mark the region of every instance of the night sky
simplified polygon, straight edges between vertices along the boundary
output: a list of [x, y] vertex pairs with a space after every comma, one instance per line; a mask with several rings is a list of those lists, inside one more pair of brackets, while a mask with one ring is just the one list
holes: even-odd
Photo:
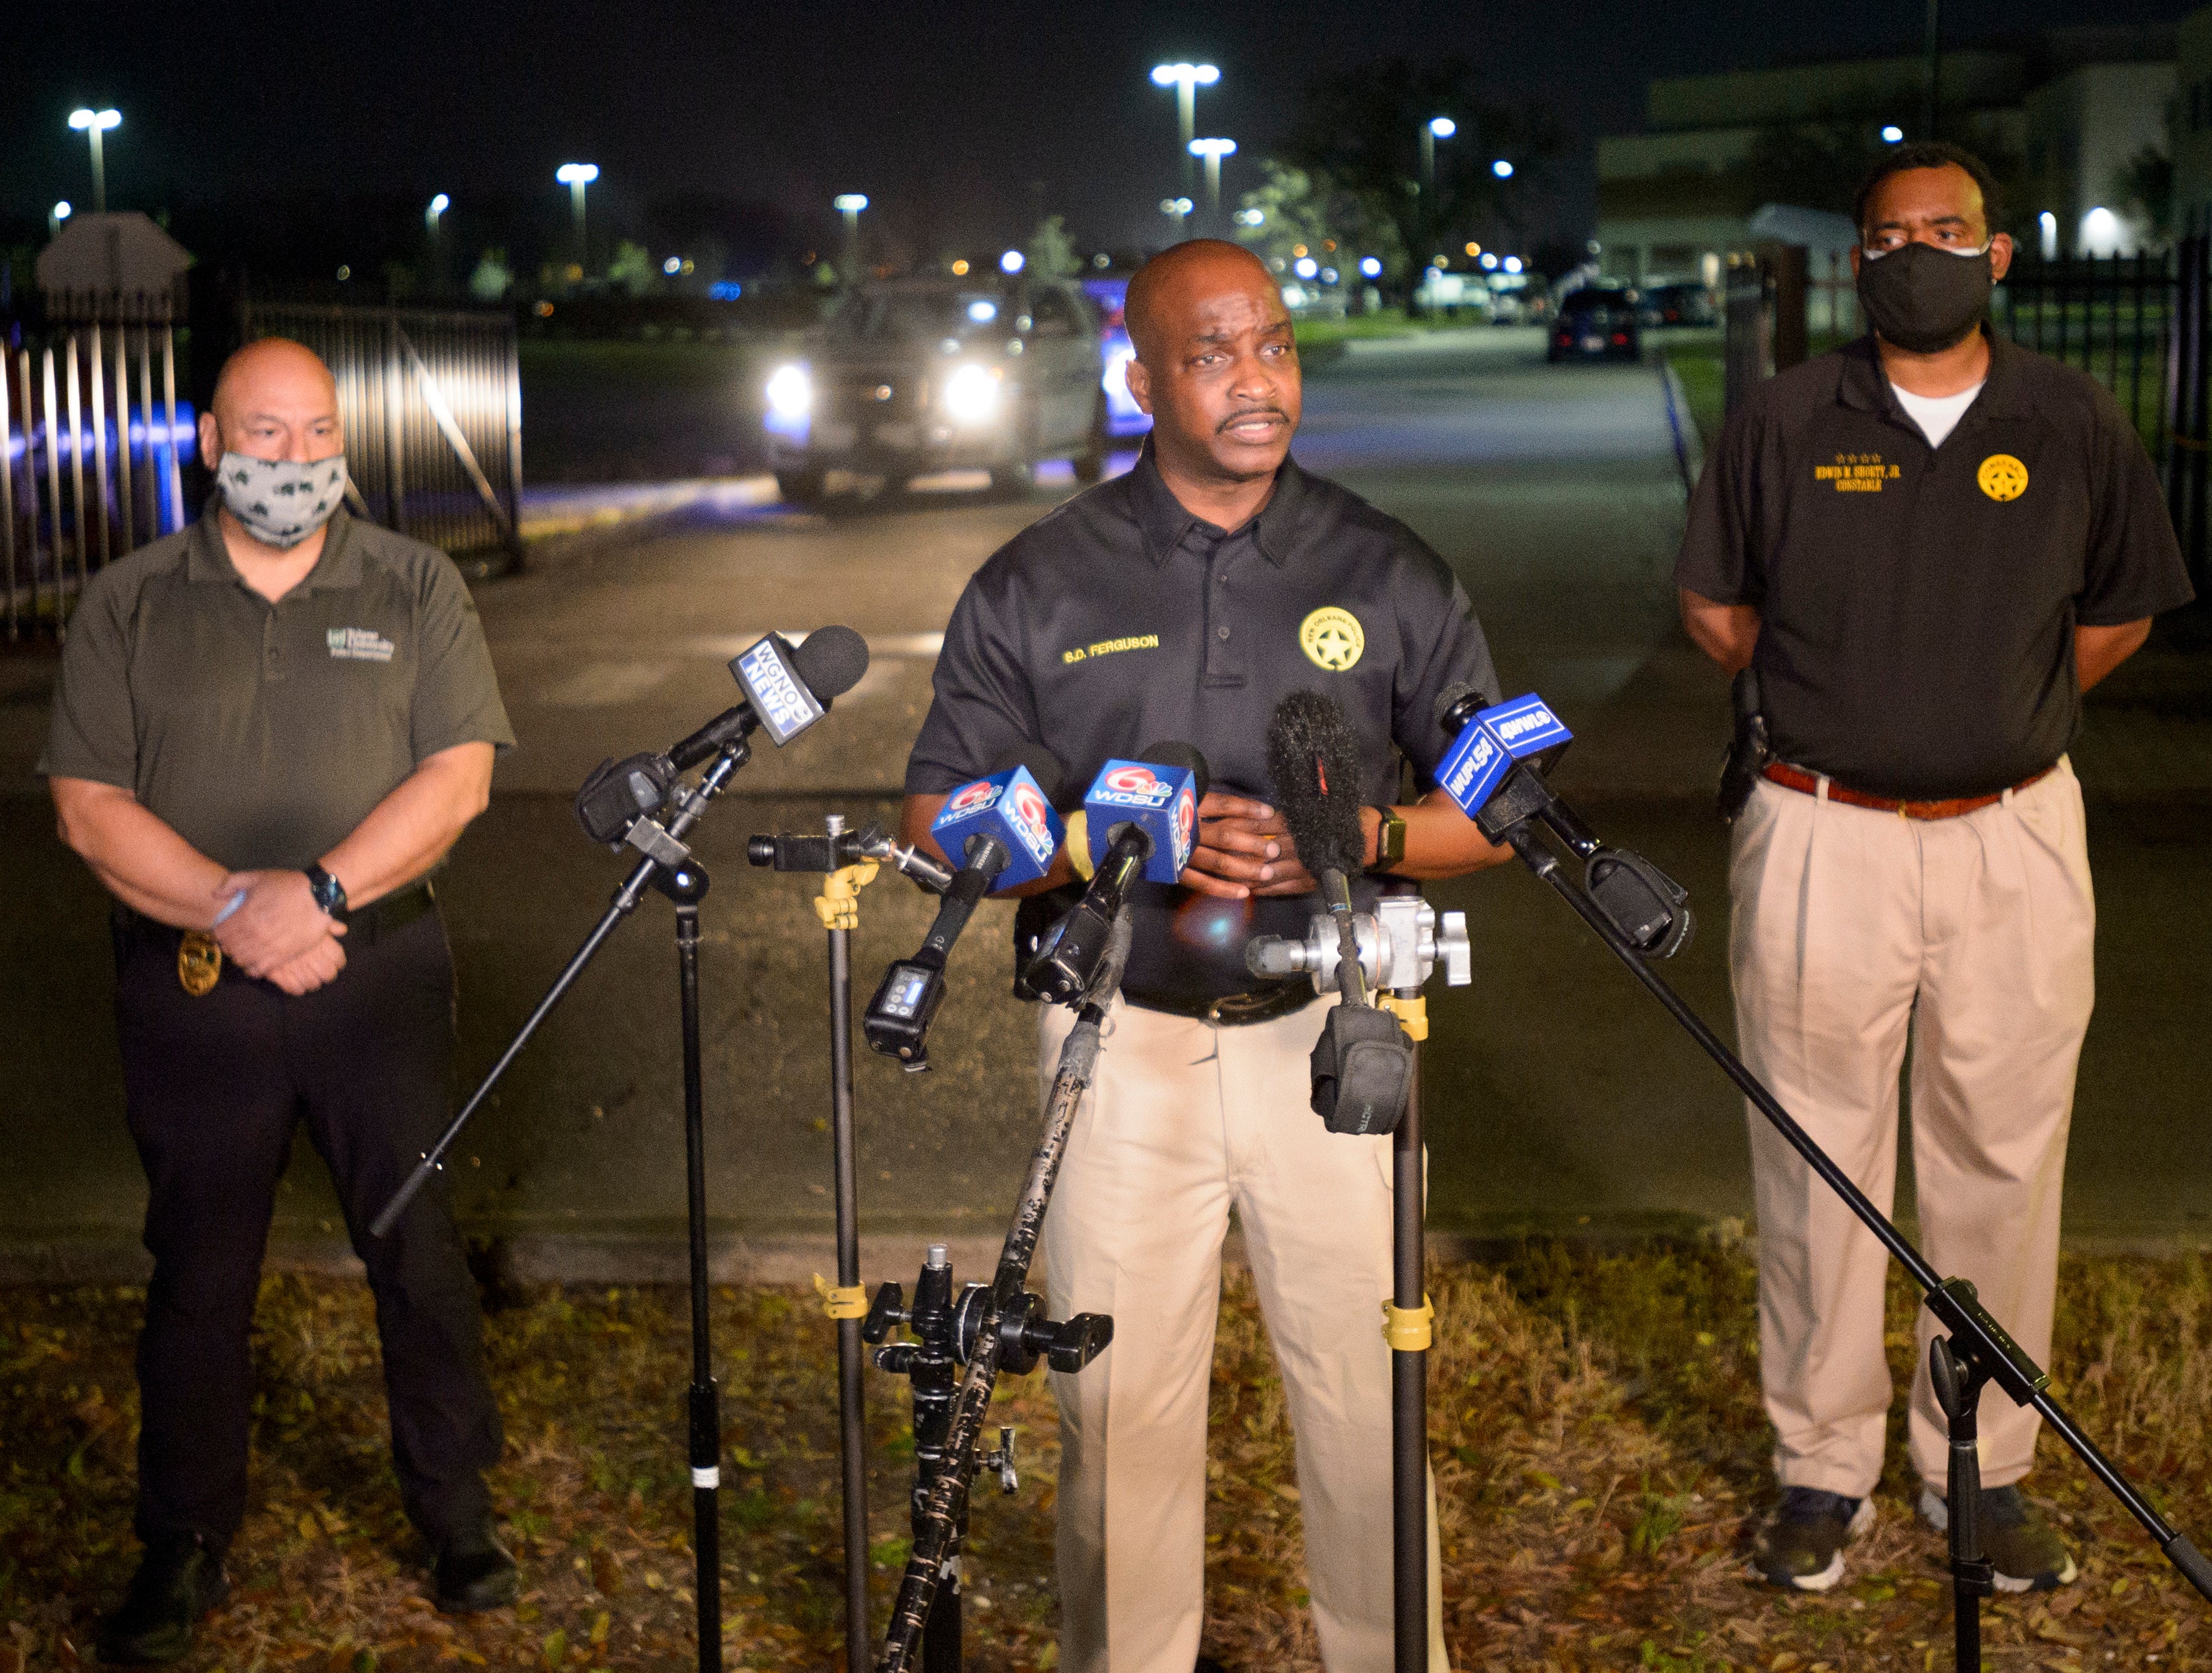
[[[1175, 185], [1174, 96], [1147, 80], [1152, 63], [1184, 58], [1218, 64], [1221, 83], [1200, 94], [1199, 131], [1238, 140], [1224, 181], [1228, 198], [1253, 179], [1247, 165], [1288, 125], [1301, 83], [1317, 71], [1388, 55], [1471, 58], [1493, 94], [1543, 100], [1571, 139], [1531, 215], [1578, 237], [1589, 212], [1589, 138], [1638, 128], [1649, 76], [1764, 66], [1796, 58], [1917, 51], [1923, 0], [1802, 7], [1761, 0], [1607, 0], [1571, 6], [1332, 3], [726, 5], [536, 0], [528, 4], [108, 4], [33, 0], [0, 33], [0, 219], [27, 238], [56, 197], [91, 198], [84, 140], [64, 125], [77, 103], [118, 106], [126, 120], [107, 140], [111, 206], [201, 210], [246, 201], [453, 195], [464, 240], [470, 204], [502, 198], [556, 218], [566, 204], [551, 171], [569, 158], [601, 165], [593, 210], [619, 227], [655, 200], [685, 192], [763, 202], [828, 225], [833, 192], [866, 192], [886, 225], [939, 247], [1012, 241], [1044, 210], [1063, 212], [1081, 246], [1159, 242], [1158, 199]], [[2178, 21], [2189, 0], [1951, 0], [1945, 38], [1961, 44], [2055, 24]]]

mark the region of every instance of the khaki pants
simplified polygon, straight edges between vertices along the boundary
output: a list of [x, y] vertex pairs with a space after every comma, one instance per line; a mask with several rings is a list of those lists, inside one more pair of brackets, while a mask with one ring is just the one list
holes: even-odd
[[[1079, 1109], [1044, 1232], [1054, 1317], [1089, 1310], [1114, 1317], [1114, 1344], [1082, 1373], [1052, 1378], [1063, 1422], [1056, 1545], [1066, 1673], [1190, 1673], [1203, 1627], [1207, 1399], [1224, 1238], [1232, 1206], [1237, 1214], [1292, 1419], [1313, 1615], [1330, 1673], [1386, 1673], [1393, 1663], [1390, 1374], [1381, 1304], [1390, 1295], [1390, 1141], [1330, 1134], [1309, 1108], [1308, 1058], [1324, 1012], [1319, 1004], [1267, 1023], [1231, 1028], [1116, 1004], [1093, 1086]], [[1432, 1482], [1430, 1512], [1431, 1669], [1445, 1670]], [[1048, 1086], [1073, 1013], [1052, 1007], [1042, 1020], [1040, 1081]]]
[[[1939, 1273], [1972, 1280], [1991, 1313], [2039, 1363], [2050, 1351], [2064, 1158], [2078, 1055], [2093, 1004], [2094, 906], [2080, 787], [2065, 761], [2044, 780], [1984, 809], [1944, 821], [1915, 821], [1761, 782], [1735, 829], [1730, 964], [1745, 1062], [1880, 1208], [1893, 1201], [1900, 1070], [1911, 1037], [1913, 1156], [1922, 1248]], [[1880, 1476], [1892, 1381], [1883, 1348], [1886, 1252], [1755, 1110], [1750, 1117], [1759, 1225], [1762, 1378], [1781, 1482], [1862, 1497]], [[1980, 1450], [1985, 1485], [2011, 1484], [2029, 1470], [2039, 1418], [1990, 1386], [1980, 1406]], [[1922, 1309], [1909, 1425], [1911, 1457], [1923, 1480], [1940, 1489], [1946, 1475], [1945, 1433], [1925, 1368], [1935, 1321]]]

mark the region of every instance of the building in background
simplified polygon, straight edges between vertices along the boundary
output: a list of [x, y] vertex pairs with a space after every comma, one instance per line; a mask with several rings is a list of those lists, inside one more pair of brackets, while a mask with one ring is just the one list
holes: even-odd
[[2178, 32], [2171, 155], [2172, 161], [2171, 216], [2173, 231], [2183, 235], [2212, 234], [2212, 6], [2196, 11], [2182, 22]]
[[[1779, 208], [1846, 214], [1856, 180], [1886, 147], [1926, 133], [1927, 61], [1916, 54], [1659, 80], [1650, 84], [1644, 132], [1598, 140], [1598, 237], [1605, 274], [1626, 282], [1701, 278], [1714, 283], [1727, 255], [1755, 244], [1754, 216]], [[2172, 156], [2167, 130], [2176, 105], [2175, 31], [2090, 27], [2048, 32], [2024, 42], [1948, 50], [1940, 56], [1938, 132], [1985, 156], [2006, 187], [2008, 222], [2016, 235], [2055, 254], [2125, 252], [2165, 239], [2154, 193], [2142, 191], [2142, 154]], [[2204, 101], [2205, 138], [2212, 142], [2212, 33], [2208, 33]]]

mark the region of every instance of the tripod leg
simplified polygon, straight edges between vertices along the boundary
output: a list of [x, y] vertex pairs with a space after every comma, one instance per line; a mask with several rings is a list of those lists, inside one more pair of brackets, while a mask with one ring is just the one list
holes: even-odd
[[719, 1505], [720, 1430], [718, 1387], [712, 1375], [703, 1135], [703, 1095], [697, 970], [698, 910], [696, 900], [678, 903], [676, 913], [683, 1031], [693, 1366], [689, 1397], [690, 1460], [694, 1496], [697, 1651], [700, 1673], [720, 1673], [723, 1665], [720, 1609]]
[[[845, 1573], [848, 1673], [864, 1673], [869, 1664], [868, 1528], [864, 1422], [863, 1350], [860, 1318], [844, 1317], [837, 1320]], [[850, 932], [833, 928], [829, 933], [833, 1120], [836, 1192], [837, 1285], [848, 1290], [860, 1284], [857, 1220], [857, 1169], [852, 1080]]]
[[922, 1673], [960, 1673], [963, 1657], [963, 1602], [960, 1579], [957, 1566], [949, 1566], [951, 1570], [939, 1584], [924, 1633], [922, 1648]]
[[[1425, 1386], [1429, 1333], [1425, 1287], [1425, 1213], [1419, 1046], [1415, 1044], [1407, 1106], [1393, 1139], [1393, 1310], [1389, 1329], [1392, 1372], [1394, 1632], [1395, 1673], [1426, 1673], [1429, 1657]], [[1425, 1011], [1408, 1021], [1409, 1029], [1425, 1034]], [[1419, 1001], [1418, 989], [1393, 995], [1401, 1002]]]

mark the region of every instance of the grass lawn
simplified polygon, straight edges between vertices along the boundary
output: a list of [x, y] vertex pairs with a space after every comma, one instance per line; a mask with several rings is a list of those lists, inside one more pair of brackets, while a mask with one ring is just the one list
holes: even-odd
[[[1499, 1263], [1437, 1270], [1440, 1342], [1431, 1364], [1432, 1449], [1440, 1497], [1447, 1633], [1461, 1670], [1838, 1670], [1949, 1665], [1942, 1540], [1913, 1522], [1899, 1414], [1873, 1531], [1841, 1587], [1821, 1597], [1755, 1589], [1740, 1577], [1744, 1525], [1767, 1500], [1768, 1433], [1757, 1399], [1753, 1264], [1743, 1248], [1723, 1241], [1614, 1252], [1535, 1243]], [[689, 1523], [682, 1419], [689, 1340], [677, 1290], [540, 1291], [495, 1299], [487, 1331], [509, 1444], [494, 1488], [526, 1573], [521, 1606], [466, 1621], [436, 1615], [389, 1475], [371, 1308], [359, 1285], [284, 1276], [266, 1284], [258, 1316], [256, 1470], [247, 1523], [231, 1555], [235, 1591], [185, 1667], [675, 1669], [691, 1664]], [[0, 1670], [76, 1669], [129, 1573], [136, 1291], [13, 1291], [0, 1305]], [[726, 1412], [724, 1484], [726, 1641], [732, 1668], [817, 1670], [834, 1664], [840, 1611], [833, 1335], [811, 1298], [779, 1291], [720, 1291], [715, 1306]], [[2073, 1414], [2170, 1515], [2202, 1536], [2212, 1465], [2203, 1416], [2212, 1396], [2212, 1290], [2201, 1259], [2066, 1259], [2054, 1371]], [[1299, 1552], [1299, 1505], [1281, 1391], [1247, 1283], [1231, 1280], [1212, 1378], [1206, 1650], [1236, 1670], [1317, 1670]], [[2060, 1522], [2083, 1577], [2060, 1594], [1996, 1599], [1984, 1611], [1992, 1664], [2007, 1668], [2203, 1667], [2212, 1662], [2212, 1615], [2048, 1435], [2031, 1488]], [[970, 1553], [969, 1664], [990, 1673], [1054, 1664], [1050, 1553], [1056, 1430], [1049, 1394], [1039, 1378], [1004, 1384], [994, 1419], [1018, 1426], [1025, 1485], [1017, 1498], [978, 1497]], [[903, 1388], [871, 1372], [872, 1508], [880, 1622], [906, 1551]], [[1890, 1359], [1901, 1384], [1912, 1360], [1910, 1297], [1892, 1290]]]

